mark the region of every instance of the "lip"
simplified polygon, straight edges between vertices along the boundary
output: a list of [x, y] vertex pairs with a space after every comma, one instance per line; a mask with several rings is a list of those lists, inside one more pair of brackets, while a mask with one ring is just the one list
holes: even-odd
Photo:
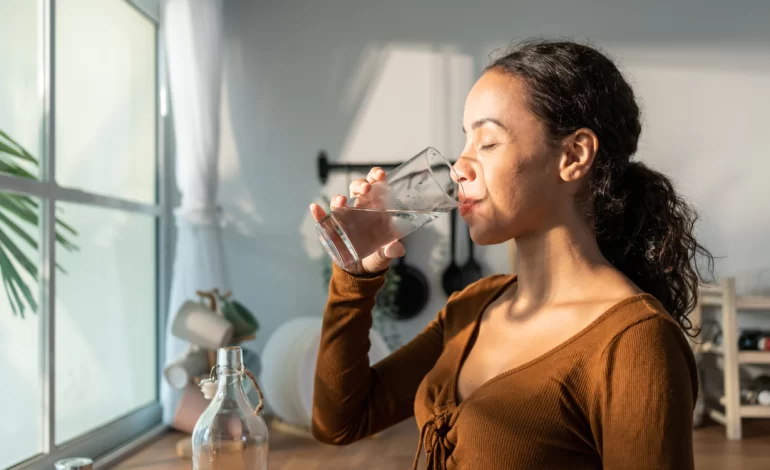
[[473, 211], [476, 205], [477, 206], [479, 201], [470, 199], [463, 199], [458, 206], [458, 210], [460, 215], [464, 215], [468, 214]]

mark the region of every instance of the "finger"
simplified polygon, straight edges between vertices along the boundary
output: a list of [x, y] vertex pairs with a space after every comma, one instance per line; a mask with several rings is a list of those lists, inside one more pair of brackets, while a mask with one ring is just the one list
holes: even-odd
[[311, 204], [310, 206], [310, 210], [311, 214], [313, 217], [317, 222], [323, 219], [327, 215], [325, 211], [317, 204]]
[[405, 248], [403, 244], [399, 241], [394, 241], [384, 247], [383, 252], [385, 256], [391, 259], [403, 257], [405, 254]]
[[333, 198], [332, 199], [330, 204], [332, 209], [343, 207], [347, 204], [347, 200], [346, 196], [338, 195]]
[[367, 181], [372, 184], [382, 181], [384, 182], [386, 179], [386, 173], [382, 168], [378, 167], [373, 167], [368, 174], [366, 178]]
[[371, 184], [364, 179], [360, 179], [352, 182], [349, 187], [349, 190], [351, 197], [356, 197], [367, 194], [371, 189]]
[[403, 246], [400, 242], [396, 241], [381, 248], [364, 260], [364, 268], [370, 272], [378, 272], [383, 270], [389, 266], [393, 258], [397, 258], [402, 256], [405, 254], [405, 250]]

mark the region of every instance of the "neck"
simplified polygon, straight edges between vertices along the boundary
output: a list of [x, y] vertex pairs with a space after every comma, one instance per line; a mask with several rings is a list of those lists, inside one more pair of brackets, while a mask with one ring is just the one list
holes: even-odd
[[581, 223], [574, 223], [570, 225], [556, 225], [541, 232], [515, 238], [518, 264], [516, 296], [517, 302], [531, 307], [569, 302], [580, 299], [585, 291], [585, 283], [580, 281], [593, 278], [597, 271], [612, 268], [600, 251], [595, 236], [588, 226]]

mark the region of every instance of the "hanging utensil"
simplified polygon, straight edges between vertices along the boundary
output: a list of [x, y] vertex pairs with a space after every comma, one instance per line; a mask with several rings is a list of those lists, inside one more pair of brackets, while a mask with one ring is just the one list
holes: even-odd
[[470, 234], [470, 229], [468, 226], [468, 240], [469, 244], [468, 251], [468, 259], [465, 265], [460, 268], [462, 282], [464, 287], [469, 285], [483, 278], [481, 267], [476, 261], [474, 257], [474, 243]]
[[423, 273], [413, 266], [406, 264], [404, 257], [401, 257], [393, 268], [392, 268], [400, 278], [395, 300], [397, 307], [396, 319], [403, 320], [411, 318], [417, 315], [424, 309], [428, 302], [430, 295], [430, 289], [426, 278]]
[[442, 278], [442, 286], [445, 293], [448, 296], [457, 291], [460, 291], [464, 287], [462, 283], [462, 274], [459, 267], [456, 262], [455, 256], [456, 240], [456, 221], [457, 215], [455, 210], [451, 210], [450, 215], [450, 263], [444, 272]]

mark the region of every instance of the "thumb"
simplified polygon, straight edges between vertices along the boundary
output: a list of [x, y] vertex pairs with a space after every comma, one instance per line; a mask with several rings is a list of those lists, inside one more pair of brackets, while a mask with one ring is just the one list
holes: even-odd
[[405, 248], [400, 241], [394, 241], [383, 248], [384, 255], [388, 258], [392, 259], [395, 258], [399, 258], [405, 255]]
[[400, 242], [396, 241], [387, 245], [371, 255], [365, 261], [365, 269], [370, 272], [376, 272], [381, 271], [388, 267], [390, 264], [391, 259], [400, 257], [405, 254], [405, 249]]

